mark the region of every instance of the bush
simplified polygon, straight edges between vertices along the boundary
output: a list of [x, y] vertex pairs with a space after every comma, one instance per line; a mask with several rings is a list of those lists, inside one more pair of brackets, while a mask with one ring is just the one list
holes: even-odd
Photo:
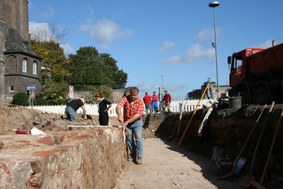
[[25, 93], [16, 93], [13, 97], [13, 99], [11, 103], [12, 104], [14, 105], [27, 106], [29, 105], [28, 99], [28, 95]]
[[46, 105], [50, 105], [50, 102], [48, 100], [44, 99], [35, 99], [34, 98], [33, 105], [37, 106], [35, 105], [42, 105], [40, 106]]

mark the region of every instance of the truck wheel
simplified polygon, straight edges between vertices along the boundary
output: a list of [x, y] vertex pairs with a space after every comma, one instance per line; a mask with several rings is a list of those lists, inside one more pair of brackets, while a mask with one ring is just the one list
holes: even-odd
[[253, 99], [254, 104], [264, 105], [265, 104], [269, 104], [270, 102], [270, 100], [267, 89], [262, 87], [263, 88], [259, 88], [255, 91]]
[[250, 100], [250, 96], [247, 90], [242, 90], [240, 93], [242, 97], [242, 104], [250, 104], [251, 103]]

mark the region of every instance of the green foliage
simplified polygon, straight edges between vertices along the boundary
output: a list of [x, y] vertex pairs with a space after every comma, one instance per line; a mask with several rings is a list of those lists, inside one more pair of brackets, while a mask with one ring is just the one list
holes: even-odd
[[14, 105], [27, 106], [29, 105], [28, 99], [28, 95], [25, 93], [16, 93], [13, 97], [13, 99], [11, 103], [12, 104]]
[[42, 91], [44, 95], [40, 98], [46, 99], [49, 103], [49, 104], [56, 105], [66, 104], [67, 101], [68, 103], [68, 96], [67, 98], [68, 90], [68, 84], [65, 82], [58, 82], [58, 83], [48, 80], [43, 87]]
[[93, 86], [97, 86], [104, 85], [108, 86], [112, 88], [117, 88], [124, 87], [127, 81], [127, 74], [120, 70], [118, 68], [116, 64], [116, 60], [112, 58], [109, 54], [99, 54], [95, 47], [83, 47], [78, 50], [76, 55], [70, 55], [69, 60], [69, 65], [68, 69], [71, 74], [69, 78], [68, 77], [68, 82], [76, 87], [92, 85]]
[[36, 41], [32, 40], [31, 42], [33, 50], [41, 57], [43, 58], [43, 65], [41, 65], [45, 68], [42, 73], [42, 83], [44, 84], [46, 80], [51, 79], [55, 82], [61, 82], [65, 80], [65, 77], [69, 76], [69, 73], [66, 68], [68, 64], [68, 63], [64, 55], [63, 49], [59, 46], [59, 44], [52, 41], [50, 42], [44, 42]]
[[104, 85], [104, 86], [97, 87], [97, 88], [95, 87], [91, 88], [90, 91], [90, 96], [86, 97], [86, 101], [89, 103], [97, 103], [96, 99], [95, 98], [95, 94], [100, 93], [102, 93], [105, 99], [112, 100], [112, 95], [111, 97], [112, 92], [112, 88], [109, 87]]
[[35, 106], [42, 105], [40, 106], [46, 105], [50, 105], [51, 104], [48, 100], [44, 99], [34, 99], [33, 104]]
[[[53, 41], [48, 42], [44, 41], [44, 42], [39, 41], [31, 40], [31, 45], [35, 53], [39, 55], [43, 60], [43, 65], [42, 65], [45, 69], [42, 70], [41, 75], [41, 84], [43, 87], [41, 88], [40, 95], [41, 99], [45, 99], [45, 100], [52, 104], [63, 104], [66, 100], [68, 89], [66, 79], [70, 74], [66, 68], [68, 67], [68, 63], [64, 55], [63, 49], [59, 45], [59, 44]], [[39, 102], [42, 103], [44, 102]]]
[[95, 47], [83, 47], [78, 50], [75, 55], [69, 55], [68, 59], [65, 58], [63, 50], [56, 41], [45, 42], [47, 41], [41, 41], [31, 40], [31, 46], [36, 54], [43, 58], [42, 65], [44, 68], [41, 72], [41, 82], [42, 88], [38, 89], [39, 99], [35, 100], [34, 103], [43, 104], [47, 103], [52, 104], [65, 104], [68, 100], [67, 93], [68, 95], [68, 85], [74, 86], [75, 90], [79, 90], [92, 91], [93, 95], [89, 97], [90, 101], [94, 101], [94, 92], [102, 92], [106, 98], [110, 98], [112, 88], [116, 89], [119, 88], [124, 88], [127, 82], [127, 74], [122, 70], [118, 70], [117, 61], [108, 54], [105, 53], [101, 54], [97, 51]]

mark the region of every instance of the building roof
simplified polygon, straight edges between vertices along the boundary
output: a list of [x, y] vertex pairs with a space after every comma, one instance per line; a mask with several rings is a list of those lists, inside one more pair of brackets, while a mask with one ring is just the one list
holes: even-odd
[[17, 53], [26, 54], [33, 57], [40, 59], [42, 59], [36, 54], [35, 54], [30, 46], [28, 41], [24, 41], [23, 39], [16, 30], [11, 28], [7, 28], [5, 32], [5, 50], [4, 54], [8, 54], [12, 53], [15, 54]]

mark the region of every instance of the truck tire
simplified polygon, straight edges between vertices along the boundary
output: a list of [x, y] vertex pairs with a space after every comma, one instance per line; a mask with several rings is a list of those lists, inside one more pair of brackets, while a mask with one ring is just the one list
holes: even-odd
[[250, 104], [251, 102], [251, 100], [249, 99], [251, 99], [249, 94], [247, 90], [243, 89], [240, 93], [240, 94], [242, 97], [242, 104]]
[[263, 87], [256, 89], [256, 90], [253, 97], [253, 103], [256, 104], [262, 105], [266, 104], [270, 104], [271, 102], [269, 94], [266, 88], [264, 87]]

